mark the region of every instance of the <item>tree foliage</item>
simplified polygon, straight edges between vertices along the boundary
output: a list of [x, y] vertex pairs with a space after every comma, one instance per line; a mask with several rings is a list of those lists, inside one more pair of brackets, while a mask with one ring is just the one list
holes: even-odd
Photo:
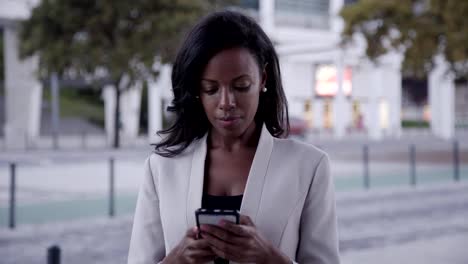
[[[39, 74], [44, 78], [55, 72], [61, 77], [78, 78], [83, 78], [96, 82], [101, 86], [105, 84], [111, 84], [118, 88], [116, 95], [115, 129], [116, 133], [114, 148], [119, 146], [120, 91], [130, 87], [135, 80], [144, 80], [157, 76], [158, 72], [153, 66], [155, 61], [168, 62], [174, 57], [180, 38], [192, 23], [205, 13], [230, 2], [226, 0], [118, 0], [43, 0], [32, 11], [31, 17], [22, 23], [20, 52], [23, 57], [39, 54]], [[128, 77], [126, 82], [122, 81], [124, 77]]]
[[468, 1], [448, 0], [361, 0], [356, 3], [345, 7], [341, 12], [345, 25], [343, 37], [345, 43], [351, 43], [355, 33], [360, 33], [367, 42], [366, 55], [373, 61], [392, 50], [396, 50], [404, 53], [403, 69], [405, 74], [415, 77], [423, 77], [434, 67], [436, 55], [442, 55], [449, 64], [453, 73], [458, 77], [468, 77], [468, 26]]
[[164, 63], [173, 57], [179, 39], [184, 29], [207, 10], [208, 6], [203, 1], [185, 0], [123, 0], [119, 1], [105, 0], [43, 0], [40, 4], [33, 9], [31, 18], [23, 23], [21, 35], [21, 55], [26, 56], [40, 54], [40, 74], [46, 76], [52, 72], [58, 72], [62, 75], [72, 74], [76, 76], [97, 77], [106, 79], [115, 84], [125, 74], [129, 75], [132, 79], [145, 78], [154, 73], [151, 69], [156, 57], [160, 57]]

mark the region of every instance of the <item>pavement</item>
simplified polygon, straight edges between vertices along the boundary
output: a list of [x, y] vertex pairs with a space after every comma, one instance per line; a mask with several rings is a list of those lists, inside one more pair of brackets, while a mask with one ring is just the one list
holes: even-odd
[[[468, 175], [468, 135], [462, 134], [458, 139], [461, 182], [453, 183], [454, 142], [437, 139], [429, 135], [419, 135], [377, 142], [355, 137], [336, 141], [324, 135], [317, 137], [311, 136], [305, 139], [325, 150], [332, 160], [332, 175], [335, 179], [342, 264], [388, 263], [467, 264], [468, 260]], [[0, 264], [46, 263], [46, 248], [57, 243], [63, 250], [63, 263], [125, 263], [129, 241], [135, 197], [142, 173], [142, 163], [152, 150], [144, 138], [132, 145], [126, 145], [122, 150], [113, 150], [93, 142], [102, 142], [103, 137], [88, 138], [84, 141], [78, 137], [62, 138], [66, 146], [56, 151], [48, 147], [19, 150], [0, 151], [0, 227]], [[9, 166], [12, 161], [17, 164], [18, 227], [13, 231], [6, 229], [9, 177]], [[116, 159], [116, 193], [127, 197], [117, 196], [118, 215], [115, 219], [106, 218], [109, 166], [109, 157]], [[371, 189], [366, 191], [362, 186], [364, 144], [369, 148]], [[409, 186], [410, 161], [409, 148], [413, 143], [416, 149], [415, 163], [418, 183], [416, 187]], [[79, 214], [80, 210], [87, 213], [86, 218]]]
[[[391, 263], [432, 264], [468, 264], [468, 252], [466, 248], [468, 241], [468, 183], [448, 184], [413, 188], [409, 187], [402, 188], [344, 193], [337, 193], [337, 206], [340, 240], [341, 260], [343, 264]], [[126, 263], [132, 220], [131, 214], [113, 219], [102, 218], [62, 223], [39, 225], [23, 225], [16, 230], [0, 229], [0, 255], [2, 264], [46, 263], [46, 249], [53, 245], [59, 245], [62, 251], [62, 263], [70, 264], [81, 263]]]

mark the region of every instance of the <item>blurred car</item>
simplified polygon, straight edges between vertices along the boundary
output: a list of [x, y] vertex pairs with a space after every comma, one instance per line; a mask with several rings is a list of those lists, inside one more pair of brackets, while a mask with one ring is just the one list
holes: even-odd
[[293, 136], [297, 136], [304, 137], [308, 129], [308, 125], [306, 121], [306, 120], [296, 116], [291, 116], [289, 117], [290, 129], [290, 135]]

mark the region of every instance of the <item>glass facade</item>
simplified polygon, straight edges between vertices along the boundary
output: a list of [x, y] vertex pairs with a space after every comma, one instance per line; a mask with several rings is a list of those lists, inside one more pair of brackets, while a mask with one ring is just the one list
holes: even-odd
[[329, 18], [330, 0], [276, 0], [275, 2], [276, 18], [276, 23], [280, 25], [287, 25], [323, 29], [327, 29], [330, 23]]
[[[329, 28], [330, 20], [329, 16], [330, 4], [330, 0], [275, 0], [275, 24], [281, 26], [291, 26], [312, 28], [325, 29]], [[259, 5], [260, 0], [239, 0], [238, 5], [242, 8], [252, 11], [258, 14], [249, 14], [255, 17], [258, 15]]]
[[259, 8], [259, 0], [239, 0], [239, 6], [243, 8], [249, 9], [253, 9], [258, 10]]

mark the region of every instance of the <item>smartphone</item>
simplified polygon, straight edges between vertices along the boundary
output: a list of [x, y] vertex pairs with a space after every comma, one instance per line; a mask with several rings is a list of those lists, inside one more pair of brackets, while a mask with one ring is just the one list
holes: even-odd
[[195, 211], [196, 220], [197, 224], [197, 227], [200, 228], [200, 225], [205, 224], [218, 225], [221, 220], [226, 220], [232, 222], [236, 224], [240, 224], [239, 223], [240, 214], [238, 210], [233, 210], [211, 209], [206, 209], [200, 208]]

